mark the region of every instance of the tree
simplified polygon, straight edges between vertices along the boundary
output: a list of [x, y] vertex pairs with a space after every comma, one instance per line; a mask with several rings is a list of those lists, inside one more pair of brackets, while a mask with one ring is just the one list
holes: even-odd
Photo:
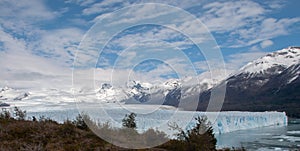
[[9, 111], [4, 110], [4, 112], [3, 110], [0, 114], [0, 119], [5, 119], [6, 120], [11, 119], [11, 115]]
[[17, 119], [20, 120], [25, 120], [26, 115], [26, 111], [22, 111], [20, 108], [16, 107], [14, 107], [14, 113]]
[[177, 133], [177, 140], [172, 140], [171, 148], [181, 148], [181, 150], [185, 150], [190, 151], [190, 150], [197, 151], [207, 151], [216, 150], [216, 143], [217, 141], [214, 135], [213, 130], [211, 123], [207, 121], [207, 117], [205, 116], [200, 116], [202, 117], [197, 117], [195, 118], [196, 122], [195, 126], [191, 129], [186, 131], [178, 127], [178, 125], [172, 126], [170, 127], [172, 128], [179, 131], [179, 133]]
[[87, 130], [88, 129], [88, 125], [86, 124], [85, 120], [89, 119], [88, 115], [82, 113], [82, 114], [83, 115], [79, 114], [78, 115], [74, 121], [71, 123], [74, 125], [78, 128], [83, 130]]
[[138, 128], [137, 127], [135, 120], [136, 114], [134, 113], [130, 113], [128, 116], [127, 113], [122, 121], [123, 128], [124, 127], [134, 129]]

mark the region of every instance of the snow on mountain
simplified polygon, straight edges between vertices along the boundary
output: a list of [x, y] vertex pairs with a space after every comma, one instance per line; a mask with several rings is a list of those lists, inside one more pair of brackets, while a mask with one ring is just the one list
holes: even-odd
[[139, 81], [131, 81], [127, 83], [127, 86], [120, 87], [122, 86], [116, 87], [112, 86], [112, 85], [107, 83], [103, 83], [101, 87], [97, 90], [96, 91], [96, 95], [99, 101], [102, 102], [110, 103], [123, 102], [123, 103], [127, 101], [128, 100], [132, 99], [136, 101], [141, 103], [146, 102], [150, 99], [150, 89], [152, 89], [152, 84], [148, 83], [143, 83]]
[[179, 103], [182, 96], [182, 84], [180, 80], [176, 79], [169, 79], [161, 86], [163, 90], [164, 97], [164, 101], [163, 104], [166, 105], [170, 105], [175, 106], [177, 107]]
[[145, 102], [149, 101], [150, 97], [150, 90], [152, 86], [150, 83], [142, 83], [138, 81], [132, 81], [127, 84], [128, 88], [127, 92], [126, 90], [128, 96], [131, 97], [132, 97], [137, 101], [142, 103]]
[[181, 81], [178, 79], [171, 79], [167, 80], [166, 82], [164, 82], [162, 86], [166, 89], [168, 90], [172, 90], [172, 89], [181, 87]]
[[274, 52], [270, 53], [265, 56], [251, 62], [246, 65], [240, 69], [237, 73], [238, 74], [247, 74], [250, 76], [254, 76], [258, 74], [279, 74], [285, 69], [294, 64], [299, 63], [300, 57], [300, 47], [290, 47]]
[[7, 86], [3, 87], [0, 91], [0, 93], [2, 93], [11, 89], [12, 88], [10, 88]]
[[[200, 92], [208, 89], [212, 87], [217, 84], [225, 78], [224, 74], [218, 74], [222, 72], [220, 71], [218, 72], [214, 72], [204, 73], [196, 77], [185, 77], [181, 79], [169, 79], [164, 82], [160, 83], [156, 83], [154, 84], [146, 82], [136, 81], [133, 80], [126, 83], [126, 86], [121, 87], [115, 87], [111, 85], [106, 83], [102, 84], [100, 88], [96, 90], [96, 94], [100, 102], [104, 102], [111, 103], [120, 102], [130, 104], [140, 103], [147, 104], [159, 104], [177, 106], [181, 99], [187, 98], [191, 96], [199, 96]], [[214, 76], [211, 74], [214, 73]]]
[[102, 102], [111, 103], [115, 103], [117, 101], [121, 101], [127, 99], [127, 97], [123, 89], [121, 88], [114, 88], [111, 84], [105, 83], [104, 82], [99, 90], [98, 88], [96, 95], [99, 101], [100, 100]]
[[29, 92], [26, 92], [14, 98], [14, 100], [22, 100], [28, 97], [30, 94]]
[[244, 66], [236, 72], [231, 75], [226, 81], [230, 83], [226, 83], [231, 87], [235, 87], [242, 90], [246, 90], [248, 88], [255, 88], [260, 87], [266, 84], [270, 79], [272, 77], [280, 74], [285, 70], [291, 66], [295, 64], [298, 64], [300, 60], [300, 47], [290, 47], [270, 53], [258, 59], [251, 62]]
[[217, 85], [227, 78], [230, 73], [232, 73], [232, 70], [223, 70], [219, 69], [221, 70], [208, 71], [201, 74], [195, 77], [186, 77], [181, 80], [182, 86], [181, 91], [182, 89], [182, 94], [181, 99], [183, 99], [187, 98], [191, 96], [199, 96], [200, 93], [210, 89], [215, 86]]
[[26, 99], [30, 94], [30, 93], [26, 91], [18, 90], [5, 86], [6, 87], [3, 87], [0, 91], [0, 101], [3, 100], [1, 101], [10, 100], [19, 100]]
[[120, 87], [114, 86], [108, 83], [99, 84], [99, 88], [90, 90], [91, 89], [82, 89], [78, 90], [79, 94], [76, 98], [81, 98], [75, 100], [72, 91], [61, 90], [48, 88], [35, 90], [16, 89], [7, 87], [3, 87], [0, 91], [0, 102], [7, 103], [11, 104], [13, 106], [18, 105], [16, 106], [53, 105], [62, 105], [70, 103], [74, 103], [74, 101], [85, 102], [119, 103], [132, 104], [140, 103], [147, 104], [159, 104], [177, 106], [181, 99], [185, 99], [191, 96], [199, 96], [200, 92], [208, 89], [212, 87], [217, 84], [225, 78], [225, 76], [219, 76], [219, 74], [212, 75], [212, 73], [204, 73], [196, 77], [184, 77], [181, 79], [169, 79], [163, 82], [159, 83], [153, 83], [137, 81], [131, 81]]
[[288, 80], [287, 84], [289, 84], [293, 82], [297, 79], [299, 78], [300, 74], [300, 64], [295, 64], [297, 65], [293, 65], [288, 68], [290, 72], [289, 75], [290, 77], [286, 80]]

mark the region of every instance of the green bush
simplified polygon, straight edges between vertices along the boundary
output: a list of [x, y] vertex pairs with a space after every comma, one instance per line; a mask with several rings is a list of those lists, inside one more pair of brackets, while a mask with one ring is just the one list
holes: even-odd
[[122, 123], [123, 127], [127, 128], [136, 129], [137, 127], [135, 120], [136, 114], [134, 113], [130, 113], [132, 114], [127, 115], [127, 113], [122, 121]]
[[0, 119], [4, 120], [8, 120], [12, 118], [10, 112], [8, 111], [2, 111], [0, 114]]
[[16, 107], [14, 107], [14, 111], [15, 117], [17, 120], [25, 120], [26, 116], [26, 111], [22, 111], [20, 108]]
[[175, 150], [194, 151], [211, 151], [216, 150], [216, 144], [217, 140], [214, 136], [213, 129], [211, 125], [207, 120], [207, 116], [203, 116], [195, 118], [196, 121], [196, 125], [191, 129], [186, 131], [181, 129], [176, 125], [170, 127], [174, 129], [180, 131], [176, 134], [177, 138], [178, 139], [172, 140], [164, 145], [163, 146], [164, 148], [172, 150], [177, 149]]
[[82, 115], [80, 114], [79, 113], [75, 120], [73, 120], [72, 124], [73, 124], [78, 128], [83, 130], [87, 130], [88, 129], [88, 125], [86, 124], [85, 120], [89, 120], [90, 122], [90, 119], [88, 115], [82, 113]]

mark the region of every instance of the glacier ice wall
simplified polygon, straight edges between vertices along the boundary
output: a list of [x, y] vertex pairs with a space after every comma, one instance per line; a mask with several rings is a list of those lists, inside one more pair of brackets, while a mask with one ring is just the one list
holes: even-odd
[[[174, 110], [158, 109], [152, 112], [150, 112], [151, 109], [135, 107], [135, 109], [131, 108], [130, 110], [126, 109], [122, 109], [118, 107], [114, 108], [113, 107], [107, 108], [102, 111], [94, 106], [85, 110], [90, 117], [96, 121], [109, 122], [115, 127], [121, 127], [122, 120], [127, 113], [134, 112], [138, 113], [136, 118], [138, 129], [138, 131], [142, 132], [150, 128], [157, 129], [166, 133], [171, 137], [177, 132], [169, 128], [169, 124], [176, 124], [183, 129], [188, 129], [192, 128], [195, 124], [194, 118], [198, 116], [207, 116], [212, 125], [215, 134], [219, 134], [231, 132], [239, 130], [243, 130], [276, 125], [281, 126], [287, 126], [287, 117], [285, 112], [240, 112], [236, 111], [220, 112], [200, 112], [184, 111]], [[38, 117], [43, 115], [62, 122], [67, 119], [71, 119], [77, 116], [79, 112], [77, 109], [66, 109], [59, 111], [54, 111], [40, 112], [28, 112], [29, 116], [34, 116]], [[140, 114], [144, 112], [147, 114]]]
[[254, 128], [270, 126], [275, 125], [282, 126], [286, 126], [287, 124], [287, 117], [285, 113], [286, 112], [221, 112], [213, 124], [213, 127], [215, 134], [219, 134], [240, 130], [250, 129]]
[[[211, 124], [213, 128], [215, 134], [219, 134], [231, 132], [239, 130], [243, 130], [271, 126], [287, 126], [287, 117], [285, 112], [240, 112], [236, 111], [220, 112], [197, 112], [179, 111], [179, 114], [176, 114], [176, 117], [172, 117], [176, 124], [183, 129], [188, 129], [192, 128], [195, 124], [195, 117], [204, 115], [208, 117], [208, 120]], [[138, 125], [142, 129], [144, 130], [148, 128], [156, 128], [165, 132], [170, 136], [174, 134], [174, 131], [163, 127], [161, 125], [170, 121], [166, 120], [172, 116], [164, 113], [164, 115], [157, 115], [156, 117], [146, 118], [141, 118], [137, 117]], [[186, 122], [190, 119], [184, 119], [188, 117], [192, 117], [188, 123]]]

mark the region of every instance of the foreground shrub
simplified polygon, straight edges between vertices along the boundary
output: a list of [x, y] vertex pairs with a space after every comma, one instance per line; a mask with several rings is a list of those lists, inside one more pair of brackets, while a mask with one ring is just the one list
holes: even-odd
[[12, 118], [10, 112], [8, 111], [2, 111], [0, 114], [0, 120], [4, 121], [2, 120], [8, 120]]
[[87, 130], [88, 129], [88, 125], [86, 124], [85, 120], [90, 120], [89, 116], [83, 113], [81, 114], [83, 115], [79, 114], [78, 115], [75, 119], [76, 120], [73, 120], [72, 124], [73, 124], [78, 128], [83, 130]]
[[122, 123], [123, 127], [127, 128], [136, 129], [137, 127], [135, 120], [136, 114], [134, 113], [132, 113], [128, 115], [126, 113], [124, 120], [123, 118]]
[[26, 111], [24, 111], [17, 107], [14, 107], [14, 111], [15, 117], [17, 120], [25, 120], [26, 116]]
[[176, 124], [170, 127], [172, 128], [179, 131], [176, 136], [177, 136], [177, 139], [172, 140], [161, 146], [164, 148], [172, 150], [194, 151], [212, 151], [216, 150], [216, 144], [217, 140], [214, 136], [213, 130], [211, 124], [207, 121], [207, 117], [206, 116], [203, 116], [195, 118], [196, 122], [196, 125], [191, 129], [186, 131], [178, 127]]

